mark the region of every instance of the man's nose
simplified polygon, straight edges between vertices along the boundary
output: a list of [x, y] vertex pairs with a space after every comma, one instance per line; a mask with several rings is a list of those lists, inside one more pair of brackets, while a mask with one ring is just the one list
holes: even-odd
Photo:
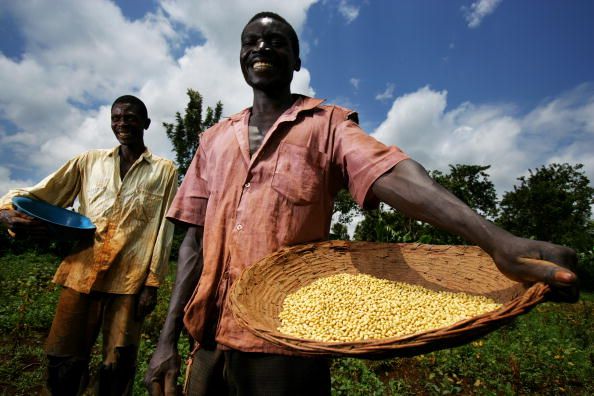
[[260, 50], [267, 49], [268, 47], [268, 45], [266, 41], [265, 40], [261, 40], [258, 42], [257, 49]]

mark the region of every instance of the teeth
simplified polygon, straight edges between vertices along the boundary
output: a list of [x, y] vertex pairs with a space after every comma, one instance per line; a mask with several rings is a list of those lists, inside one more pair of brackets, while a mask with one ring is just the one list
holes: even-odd
[[272, 68], [272, 64], [264, 62], [258, 61], [253, 64], [253, 69], [256, 71], [262, 71], [267, 70]]

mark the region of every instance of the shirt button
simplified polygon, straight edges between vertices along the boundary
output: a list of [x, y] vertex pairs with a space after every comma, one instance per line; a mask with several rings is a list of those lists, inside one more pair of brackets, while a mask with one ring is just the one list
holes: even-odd
[[249, 188], [250, 186], [250, 182], [248, 182], [244, 184], [245, 189], [246, 188]]
[[236, 229], [239, 231], [241, 231], [243, 228], [242, 224], [237, 224]]

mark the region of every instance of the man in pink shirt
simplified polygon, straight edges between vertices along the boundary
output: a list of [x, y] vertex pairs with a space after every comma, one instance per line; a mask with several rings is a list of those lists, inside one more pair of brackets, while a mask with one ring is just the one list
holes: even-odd
[[388, 147], [369, 136], [358, 126], [356, 113], [340, 107], [322, 104], [322, 100], [291, 94], [290, 85], [294, 72], [300, 70], [299, 43], [295, 31], [281, 16], [266, 12], [255, 15], [244, 28], [241, 37], [240, 63], [245, 80], [253, 88], [253, 106], [217, 124], [202, 135], [199, 148], [168, 213], [168, 218], [189, 227], [179, 254], [178, 272], [167, 318], [145, 379], [151, 394], [172, 394], [179, 371], [179, 356], [176, 345], [183, 323], [196, 342], [188, 382], [188, 395], [224, 394], [277, 395], [330, 395], [329, 363], [324, 359], [303, 357], [258, 338], [237, 324], [225, 302], [229, 288], [243, 270], [259, 259], [285, 246], [328, 239], [334, 197], [341, 188], [346, 187], [360, 206], [373, 208], [383, 201], [408, 216], [424, 221], [461, 236], [482, 248], [493, 257], [499, 269], [510, 278], [527, 282], [544, 281], [561, 290], [574, 290], [576, 275], [562, 267], [526, 265], [519, 262], [518, 257], [542, 258], [568, 267], [575, 262], [575, 253], [570, 249], [548, 243], [518, 238], [484, 219], [429, 177], [424, 168], [396, 147]]

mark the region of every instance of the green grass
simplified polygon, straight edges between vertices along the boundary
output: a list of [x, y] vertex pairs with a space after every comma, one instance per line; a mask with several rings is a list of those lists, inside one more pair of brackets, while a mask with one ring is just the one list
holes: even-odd
[[[541, 304], [529, 314], [520, 317], [510, 324], [479, 340], [463, 346], [409, 358], [372, 361], [357, 359], [334, 359], [332, 366], [332, 383], [333, 395], [447, 395], [451, 394], [474, 395], [594, 395], [594, 293], [584, 293], [577, 304]], [[0, 395], [23, 395], [38, 394], [44, 385], [45, 358], [42, 347], [51, 323], [59, 290], [50, 280], [60, 260], [54, 256], [26, 253], [21, 255], [0, 257], [0, 381]], [[160, 291], [157, 309], [146, 319], [139, 356], [134, 395], [145, 395], [142, 379], [165, 317], [174, 271], [174, 266]], [[94, 370], [100, 364], [99, 348], [95, 348], [91, 366]], [[180, 351], [188, 351], [187, 338], [181, 337]]]

